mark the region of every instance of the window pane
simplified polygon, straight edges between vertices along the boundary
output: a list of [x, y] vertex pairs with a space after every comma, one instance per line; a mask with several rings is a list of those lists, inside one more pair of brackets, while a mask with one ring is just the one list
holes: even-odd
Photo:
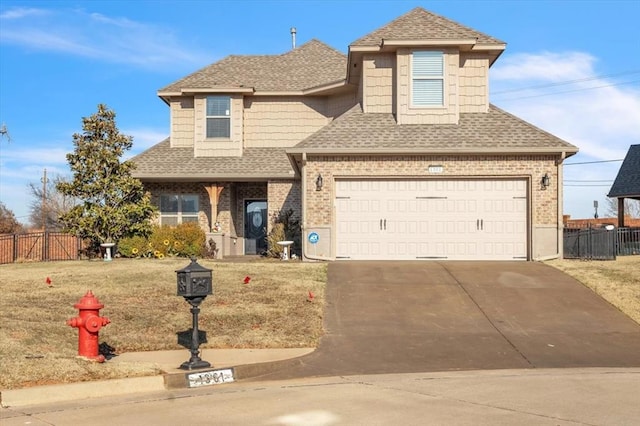
[[178, 213], [178, 195], [160, 195], [160, 209], [161, 213]]
[[197, 222], [198, 222], [198, 217], [196, 216], [183, 216], [182, 219], [182, 223]]
[[206, 138], [213, 138], [220, 137], [229, 138], [230, 136], [230, 119], [224, 118], [207, 118], [207, 123]]
[[223, 96], [207, 96], [206, 115], [209, 116], [230, 116], [230, 98]]
[[413, 52], [413, 60], [412, 64], [413, 68], [413, 77], [439, 77], [443, 76], [444, 69], [443, 66], [443, 52], [423, 51]]
[[186, 213], [198, 213], [198, 196], [194, 195], [182, 195], [182, 210], [183, 215]]
[[161, 225], [176, 226], [178, 223], [178, 218], [175, 216], [161, 216], [161, 220], [160, 221]]
[[443, 86], [443, 80], [439, 79], [435, 79], [433, 80], [413, 80], [413, 105], [422, 106], [440, 106], [444, 105]]

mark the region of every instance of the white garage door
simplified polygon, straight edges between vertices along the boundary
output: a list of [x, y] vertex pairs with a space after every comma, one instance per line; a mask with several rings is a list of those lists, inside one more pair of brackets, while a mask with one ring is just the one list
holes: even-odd
[[336, 225], [337, 257], [357, 260], [396, 259], [500, 260], [527, 260], [527, 186], [525, 180], [340, 180], [336, 181]]

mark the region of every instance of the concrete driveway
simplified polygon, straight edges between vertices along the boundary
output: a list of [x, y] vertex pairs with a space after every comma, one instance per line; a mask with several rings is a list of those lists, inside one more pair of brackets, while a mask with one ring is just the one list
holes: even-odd
[[329, 265], [325, 322], [326, 333], [316, 351], [262, 377], [276, 379], [317, 376], [443, 371], [450, 370], [535, 368], [582, 367], [640, 367], [640, 326], [568, 275], [544, 264], [529, 262], [363, 262], [334, 262]]

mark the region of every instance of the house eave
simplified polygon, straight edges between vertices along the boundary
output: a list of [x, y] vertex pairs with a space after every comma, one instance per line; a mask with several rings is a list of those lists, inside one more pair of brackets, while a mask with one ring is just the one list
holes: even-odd
[[201, 88], [184, 88], [179, 91], [172, 91], [158, 92], [158, 96], [166, 102], [172, 97], [209, 93], [232, 93], [249, 94], [257, 96], [301, 96], [324, 95], [333, 93], [342, 90], [347, 84], [346, 78], [336, 81], [300, 90], [271, 91], [267, 90], [256, 90], [250, 87], [223, 87]]
[[250, 173], [224, 174], [190, 174], [186, 176], [183, 174], [170, 174], [164, 173], [160, 174], [152, 173], [142, 173], [132, 175], [143, 182], [232, 182], [247, 182], [258, 181], [281, 180], [294, 180], [298, 178], [293, 171], [290, 173], [286, 173], [263, 175], [257, 174], [252, 176]]
[[469, 39], [428, 39], [404, 40], [382, 39], [380, 45], [380, 50], [387, 50], [384, 48], [409, 47], [427, 47], [448, 46], [465, 47], [469, 49], [477, 44], [477, 40], [473, 38]]
[[332, 155], [426, 155], [440, 155], [444, 154], [473, 155], [502, 154], [507, 155], [536, 154], [548, 154], [559, 155], [564, 154], [568, 157], [577, 153], [577, 149], [564, 149], [547, 147], [537, 148], [512, 148], [508, 149], [502, 148], [484, 148], [480, 150], [477, 148], [451, 148], [447, 149], [437, 148], [430, 149], [402, 148], [381, 148], [377, 149], [365, 148], [347, 148], [343, 149], [311, 148], [294, 148], [287, 149], [286, 153], [292, 155], [301, 154]]

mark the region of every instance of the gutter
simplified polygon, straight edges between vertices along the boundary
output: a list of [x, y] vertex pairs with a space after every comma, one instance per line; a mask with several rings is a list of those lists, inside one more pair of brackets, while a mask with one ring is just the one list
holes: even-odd
[[[350, 148], [342, 149], [338, 148], [334, 149], [320, 148], [296, 148], [294, 147], [286, 150], [286, 154], [310, 154], [333, 155], [339, 156], [344, 155], [362, 154], [367, 156], [394, 154], [404, 154], [419, 155], [423, 154], [434, 155], [459, 154], [479, 155], [488, 154], [500, 154], [504, 155], [515, 154], [559, 154], [558, 148], [547, 147], [535, 148], [513, 148], [509, 149], [501, 148], [475, 148], [471, 147], [467, 148], [451, 148], [447, 149], [437, 148], [423, 150], [419, 150], [414, 147], [410, 148]], [[563, 159], [567, 151], [562, 151]], [[577, 151], [571, 153], [576, 153]]]

